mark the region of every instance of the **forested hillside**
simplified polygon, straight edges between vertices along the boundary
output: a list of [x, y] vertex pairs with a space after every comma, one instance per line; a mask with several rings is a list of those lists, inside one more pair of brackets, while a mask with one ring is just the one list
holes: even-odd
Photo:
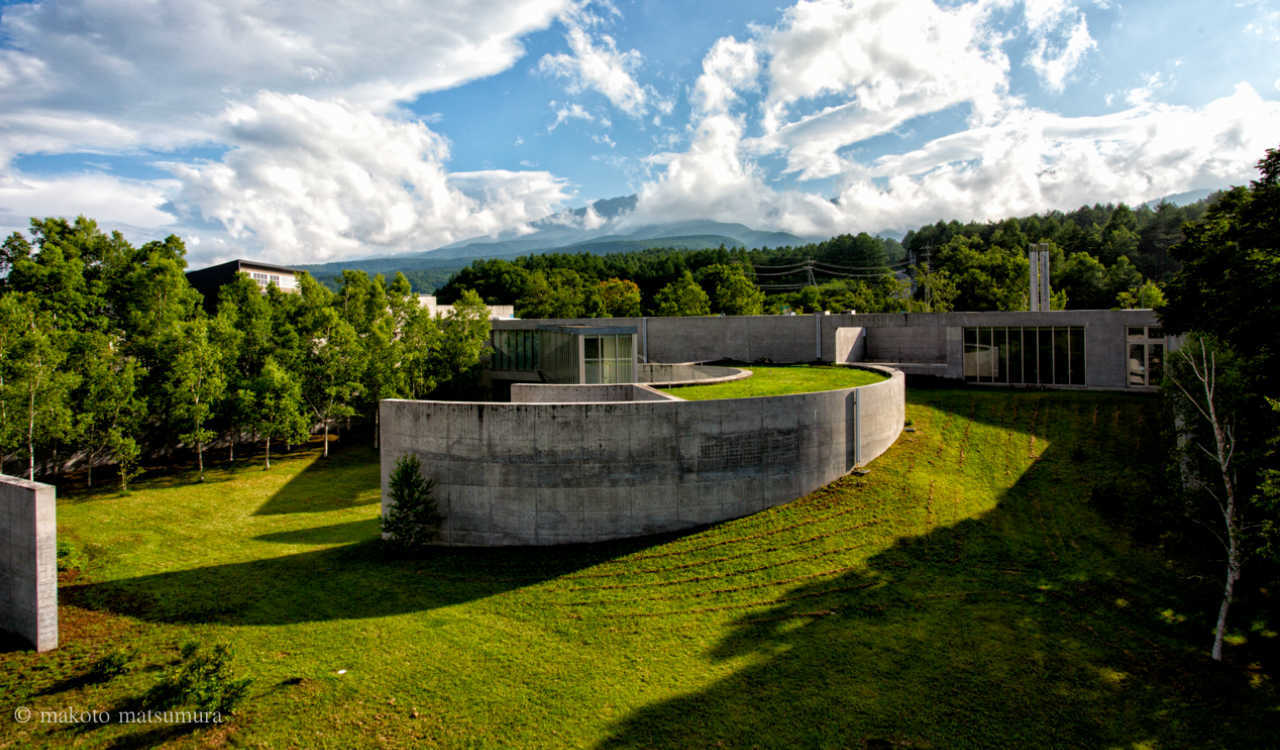
[[987, 223], [939, 222], [907, 233], [902, 242], [866, 234], [844, 235], [818, 243], [747, 250], [741, 248], [688, 251], [672, 247], [617, 254], [536, 254], [508, 260], [480, 260], [459, 271], [437, 292], [442, 302], [452, 301], [468, 288], [492, 304], [515, 304], [521, 317], [588, 317], [610, 315], [793, 312], [858, 310], [864, 312], [1026, 309], [1028, 246], [1042, 242], [1050, 244], [1055, 306], [1077, 309], [1160, 306], [1164, 286], [1180, 266], [1168, 251], [1183, 239], [1182, 226], [1203, 216], [1212, 199], [1182, 207], [1167, 203], [1133, 209], [1123, 204], [1086, 206], [1070, 213], [1056, 212]]

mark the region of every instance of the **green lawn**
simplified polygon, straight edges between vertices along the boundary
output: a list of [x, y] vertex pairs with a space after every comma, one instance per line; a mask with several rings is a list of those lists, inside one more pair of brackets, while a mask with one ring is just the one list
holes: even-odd
[[743, 365], [754, 373], [749, 378], [710, 385], [688, 386], [669, 388], [667, 392], [686, 400], [703, 400], [771, 396], [839, 389], [868, 384], [885, 380], [885, 376], [877, 372], [850, 367], [805, 365], [772, 366], [758, 365]]
[[[312, 453], [278, 461], [269, 472], [247, 462], [192, 485], [189, 474], [153, 480], [129, 497], [100, 494], [63, 498], [59, 508], [60, 535], [88, 549], [90, 566], [60, 588], [63, 647], [49, 654], [0, 651], [0, 747], [37, 745], [326, 747], [439, 746], [988, 748], [993, 747], [1260, 747], [1276, 741], [1280, 703], [1266, 667], [1251, 656], [1275, 641], [1275, 623], [1241, 622], [1224, 667], [1206, 659], [1218, 580], [1190, 578], [1144, 548], [1089, 501], [1091, 485], [1118, 476], [1138, 486], [1154, 471], [1155, 399], [1109, 394], [973, 390], [910, 390], [907, 414], [914, 427], [862, 477], [848, 477], [791, 504], [693, 533], [657, 539], [559, 549], [443, 550], [427, 561], [387, 561], [377, 543], [378, 469], [372, 449], [346, 445], [325, 462]], [[249, 698], [232, 722], [217, 728], [16, 724], [13, 707], [110, 709], [140, 695], [190, 636], [232, 644], [239, 672], [254, 679]], [[84, 680], [89, 664], [121, 643], [139, 648], [138, 669], [108, 682]]]

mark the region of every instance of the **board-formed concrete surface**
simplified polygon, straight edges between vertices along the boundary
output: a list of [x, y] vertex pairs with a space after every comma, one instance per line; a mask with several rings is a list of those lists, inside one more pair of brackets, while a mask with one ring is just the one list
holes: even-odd
[[637, 382], [654, 385], [673, 386], [698, 384], [705, 385], [742, 379], [752, 376], [751, 370], [727, 366], [708, 365], [693, 363], [637, 363]]
[[436, 480], [437, 498], [445, 518], [440, 539], [446, 545], [542, 545], [598, 541], [678, 530], [747, 515], [803, 496], [882, 454], [901, 433], [905, 414], [905, 379], [901, 372], [886, 371], [890, 379], [873, 384], [830, 391], [755, 398], [696, 401], [636, 401], [609, 403], [496, 403], [383, 400], [380, 405], [383, 512], [389, 510], [388, 481], [398, 457], [414, 452], [428, 477]]
[[514, 383], [511, 387], [510, 399], [512, 403], [581, 403], [604, 402], [661, 401], [677, 401], [681, 399], [643, 384], [552, 384]]
[[1085, 328], [1086, 388], [1114, 389], [1128, 387], [1126, 327], [1160, 326], [1153, 310], [1067, 310], [1043, 312], [976, 312], [783, 315], [493, 321], [494, 329], [531, 329], [539, 326], [583, 324], [633, 327], [637, 332], [641, 362], [769, 361], [774, 362], [886, 363], [911, 374], [963, 380], [963, 331], [964, 327], [1003, 326], [1081, 326]]
[[0, 473], [0, 628], [26, 638], [39, 652], [57, 648], [58, 640], [56, 522], [56, 487]]

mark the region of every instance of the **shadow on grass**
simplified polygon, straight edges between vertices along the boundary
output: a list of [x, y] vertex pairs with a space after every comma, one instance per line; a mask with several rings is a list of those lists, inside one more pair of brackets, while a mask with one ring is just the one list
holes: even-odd
[[362, 520], [281, 532], [266, 533], [253, 538], [257, 541], [291, 544], [352, 544], [378, 537], [380, 533], [380, 516]]
[[331, 443], [329, 458], [318, 458], [296, 475], [255, 511], [254, 515], [266, 515], [323, 512], [348, 508], [379, 502], [379, 498], [369, 499], [368, 491], [380, 489], [380, 470], [377, 452], [368, 444], [353, 444], [342, 446]]
[[[900, 540], [853, 573], [787, 590], [770, 608], [737, 618], [707, 656], [712, 662], [746, 658], [748, 665], [703, 689], [642, 708], [616, 724], [601, 747], [846, 747], [893, 748], [1012, 747], [1256, 747], [1274, 740], [1280, 727], [1273, 689], [1251, 685], [1247, 669], [1210, 662], [1206, 654], [1214, 604], [1211, 590], [1191, 591], [1154, 556], [1129, 546], [1126, 532], [1110, 526], [1089, 506], [1089, 484], [1112, 471], [1152, 473], [1160, 467], [1135, 464], [1143, 448], [1122, 441], [1129, 433], [1095, 429], [1092, 405], [1071, 395], [1040, 399], [1056, 416], [1033, 423], [1028, 432], [1051, 445], [987, 514]], [[925, 398], [928, 405], [980, 422], [1000, 423], [1010, 405], [959, 391]], [[1138, 419], [1143, 408], [1129, 404], [1120, 411], [1123, 418]], [[1160, 615], [1180, 611], [1186, 620]]]
[[82, 608], [111, 612], [156, 622], [193, 624], [268, 625], [377, 617], [430, 610], [483, 598], [571, 573], [679, 537], [672, 535], [593, 545], [570, 545], [553, 548], [512, 548], [490, 549], [439, 548], [423, 559], [391, 558], [376, 535], [377, 519], [314, 529], [263, 536], [271, 541], [318, 543], [360, 534], [365, 541], [334, 548], [234, 564], [220, 565], [109, 582], [63, 587], [59, 593], [65, 602]]

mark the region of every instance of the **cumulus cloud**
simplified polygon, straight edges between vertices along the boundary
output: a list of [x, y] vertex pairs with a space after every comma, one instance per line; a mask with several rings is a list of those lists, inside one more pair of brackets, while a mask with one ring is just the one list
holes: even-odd
[[1088, 53], [1098, 46], [1089, 31], [1086, 16], [1071, 0], [1025, 0], [1024, 11], [1026, 26], [1031, 35], [1033, 43], [1025, 62], [1037, 74], [1046, 90], [1060, 94], [1065, 88], [1067, 79], [1081, 64]]
[[[802, 180], [832, 177], [844, 168], [836, 152], [843, 147], [890, 130], [912, 118], [965, 102], [970, 103], [976, 120], [995, 116], [1005, 105], [1009, 62], [999, 45], [1000, 38], [985, 26], [990, 9], [978, 3], [945, 9], [928, 0], [883, 0], [854, 4], [831, 0], [802, 1], [786, 12], [780, 26], [765, 31], [757, 42], [768, 56], [767, 72], [768, 92], [763, 103], [763, 137], [753, 147], [761, 151], [781, 151], [787, 155], [787, 172], [798, 172]], [[793, 114], [804, 102], [837, 96], [844, 101], [802, 114]]]
[[[566, 28], [565, 40], [569, 47], [569, 53], [547, 54], [540, 59], [537, 70], [545, 74], [565, 79], [568, 92], [575, 95], [592, 90], [602, 95], [621, 111], [633, 117], [643, 116], [653, 106], [668, 113], [672, 106], [658, 97], [656, 91], [650, 86], [640, 85], [633, 73], [643, 64], [643, 55], [637, 50], [620, 51], [613, 37], [604, 33], [593, 34], [588, 27], [603, 25], [604, 20], [581, 5], [573, 5], [560, 16]], [[615, 6], [607, 3], [603, 5], [612, 15], [620, 15]]]
[[521, 226], [552, 212], [566, 197], [564, 182], [547, 172], [498, 170], [450, 174], [443, 165], [448, 156], [448, 142], [421, 122], [394, 120], [345, 103], [263, 92], [249, 102], [229, 107], [220, 118], [225, 141], [236, 145], [220, 162], [167, 165], [183, 184], [174, 201], [224, 225], [235, 240], [259, 242], [270, 255], [285, 262], [317, 261], [366, 254], [428, 249], [459, 239]]
[[[1280, 119], [1280, 102], [1263, 100], [1251, 86], [1242, 83], [1228, 96], [1212, 101], [1202, 109], [1149, 103], [1120, 112], [1094, 117], [1068, 117], [1030, 108], [1014, 112], [1001, 123], [941, 137], [910, 153], [883, 157], [870, 166], [849, 175], [838, 202], [859, 225], [903, 229], [945, 217], [982, 220], [1104, 201], [1142, 202], [1189, 189], [1248, 181], [1258, 154], [1270, 145], [1274, 135], [1264, 124]], [[887, 179], [887, 188], [876, 185], [875, 178]]]
[[[1156, 104], [1152, 94], [1168, 81], [1153, 75], [1128, 94], [1129, 109], [1096, 117], [1069, 117], [1030, 107], [1008, 92], [1009, 62], [1001, 49], [1007, 38], [992, 31], [989, 22], [997, 2], [942, 8], [926, 0], [848, 4], [831, 0], [801, 0], [774, 28], [761, 28], [746, 42], [724, 37], [708, 53], [690, 99], [696, 119], [688, 149], [665, 152], [649, 159], [655, 174], [642, 185], [635, 220], [707, 217], [806, 234], [905, 229], [942, 218], [987, 219], [1104, 201], [1139, 202], [1186, 190], [1248, 180], [1254, 162], [1273, 137], [1261, 124], [1280, 120], [1280, 102], [1264, 100], [1247, 84], [1201, 108]], [[972, 112], [963, 131], [931, 140], [919, 149], [862, 163], [840, 151], [848, 145], [891, 132], [909, 118], [964, 103]], [[1047, 86], [1065, 81], [1091, 43], [1081, 12], [1067, 1], [1026, 2], [1026, 33], [1046, 37], [1065, 31], [1068, 39], [1055, 57], [1041, 49]], [[836, 182], [834, 201], [796, 189], [777, 189], [753, 159], [775, 152], [787, 158], [785, 170], [802, 179], [829, 178]], [[737, 107], [747, 86], [764, 85], [759, 110], [760, 136], [747, 137], [750, 113]]]
[[598, 117], [589, 112], [581, 105], [577, 103], [562, 103], [552, 100], [548, 106], [555, 111], [555, 119], [547, 129], [548, 134], [571, 119], [577, 119], [592, 123], [598, 123], [606, 128], [611, 126], [611, 122], [608, 118]]

